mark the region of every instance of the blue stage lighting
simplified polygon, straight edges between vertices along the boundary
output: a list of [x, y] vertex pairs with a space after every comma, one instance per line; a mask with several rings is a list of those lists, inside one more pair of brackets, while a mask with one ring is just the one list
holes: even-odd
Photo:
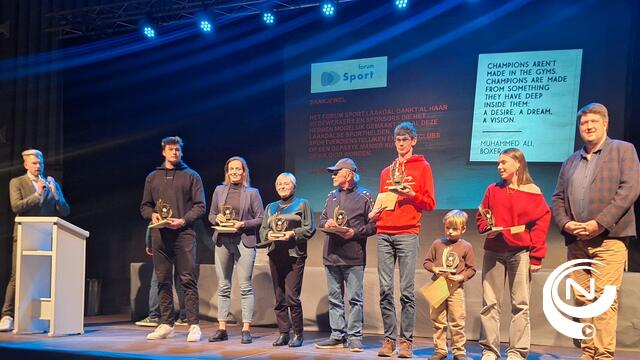
[[206, 33], [210, 33], [213, 29], [213, 26], [210, 21], [206, 20], [201, 20], [199, 24], [201, 30]]
[[269, 12], [265, 12], [264, 14], [263, 12], [263, 17], [262, 17], [265, 24], [269, 25], [273, 25], [275, 22], [275, 17], [273, 13]]
[[394, 0], [394, 2], [396, 6], [398, 9], [402, 9], [406, 8], [408, 4], [408, 0]]
[[333, 16], [335, 13], [336, 9], [335, 4], [331, 1], [325, 1], [321, 3], [321, 10], [323, 14], [324, 15], [328, 17]]
[[156, 34], [154, 29], [149, 25], [145, 25], [143, 28], [143, 32], [146, 37], [149, 38], [154, 38]]

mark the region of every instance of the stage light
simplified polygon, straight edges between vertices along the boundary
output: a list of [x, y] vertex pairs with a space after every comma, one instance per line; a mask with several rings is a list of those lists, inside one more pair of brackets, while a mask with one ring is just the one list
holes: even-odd
[[273, 13], [269, 12], [266, 12], [264, 13], [262, 18], [265, 24], [269, 25], [273, 25], [275, 22], [275, 17]]
[[336, 8], [335, 4], [331, 1], [323, 1], [320, 6], [321, 8], [322, 13], [327, 17], [333, 16], [335, 14]]
[[209, 33], [213, 30], [213, 26], [210, 21], [206, 20], [202, 20], [199, 22], [199, 26], [201, 30], [205, 33]]
[[143, 28], [143, 34], [148, 38], [155, 38], [156, 34], [155, 30], [149, 25], [145, 25]]
[[408, 5], [408, 0], [394, 0], [395, 6], [399, 9], [403, 9], [407, 7]]

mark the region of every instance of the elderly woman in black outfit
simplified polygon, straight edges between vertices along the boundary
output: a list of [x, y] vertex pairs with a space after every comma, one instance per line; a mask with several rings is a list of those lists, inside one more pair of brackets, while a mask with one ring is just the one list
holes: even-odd
[[[276, 300], [275, 311], [280, 334], [272, 346], [279, 346], [300, 347], [303, 342], [303, 316], [300, 298], [304, 268], [307, 255], [307, 242], [314, 234], [316, 230], [312, 211], [308, 201], [295, 196], [296, 179], [292, 173], [281, 173], [276, 180], [276, 190], [281, 199], [267, 205], [260, 231], [260, 238], [262, 242], [278, 239], [270, 244], [268, 251], [270, 268]], [[285, 220], [286, 228], [273, 230], [272, 225], [275, 216]], [[293, 338], [290, 339], [290, 331], [293, 327]]]

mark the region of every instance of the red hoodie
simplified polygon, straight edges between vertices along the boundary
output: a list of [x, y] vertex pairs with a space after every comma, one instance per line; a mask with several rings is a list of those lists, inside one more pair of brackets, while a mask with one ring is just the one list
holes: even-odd
[[[431, 168], [429, 164], [422, 155], [414, 155], [405, 161], [405, 174], [413, 178], [409, 181], [415, 183], [410, 186], [416, 194], [414, 198], [403, 195], [399, 195], [394, 210], [384, 210], [376, 224], [377, 229], [377, 233], [390, 234], [418, 234], [420, 229], [422, 211], [429, 211], [435, 208], [434, 186]], [[390, 165], [380, 173], [380, 193], [390, 191], [385, 187], [390, 185]]]

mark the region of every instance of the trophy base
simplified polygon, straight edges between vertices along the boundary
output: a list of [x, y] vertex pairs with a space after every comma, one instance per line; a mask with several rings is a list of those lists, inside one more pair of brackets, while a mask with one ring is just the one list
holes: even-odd
[[393, 185], [389, 186], [385, 186], [386, 189], [391, 190], [397, 190], [401, 189], [405, 187], [404, 185]]
[[280, 233], [270, 232], [269, 234], [271, 237], [271, 239], [268, 239], [257, 244], [258, 247], [263, 247], [270, 244], [275, 242], [288, 240], [287, 235], [284, 233]]
[[170, 221], [165, 219], [166, 220], [162, 220], [157, 223], [148, 225], [148, 228], [153, 229], [158, 228], [163, 228], [167, 226], [167, 225], [171, 223]]
[[237, 233], [238, 231], [239, 230], [233, 227], [223, 226], [212, 226], [213, 229], [220, 233]]
[[320, 228], [318, 229], [326, 233], [333, 234], [343, 234], [349, 231], [349, 228], [345, 227], [334, 227], [330, 228]]
[[440, 271], [438, 272], [454, 273], [456, 272], [456, 269], [448, 268], [442, 268], [438, 269]]

